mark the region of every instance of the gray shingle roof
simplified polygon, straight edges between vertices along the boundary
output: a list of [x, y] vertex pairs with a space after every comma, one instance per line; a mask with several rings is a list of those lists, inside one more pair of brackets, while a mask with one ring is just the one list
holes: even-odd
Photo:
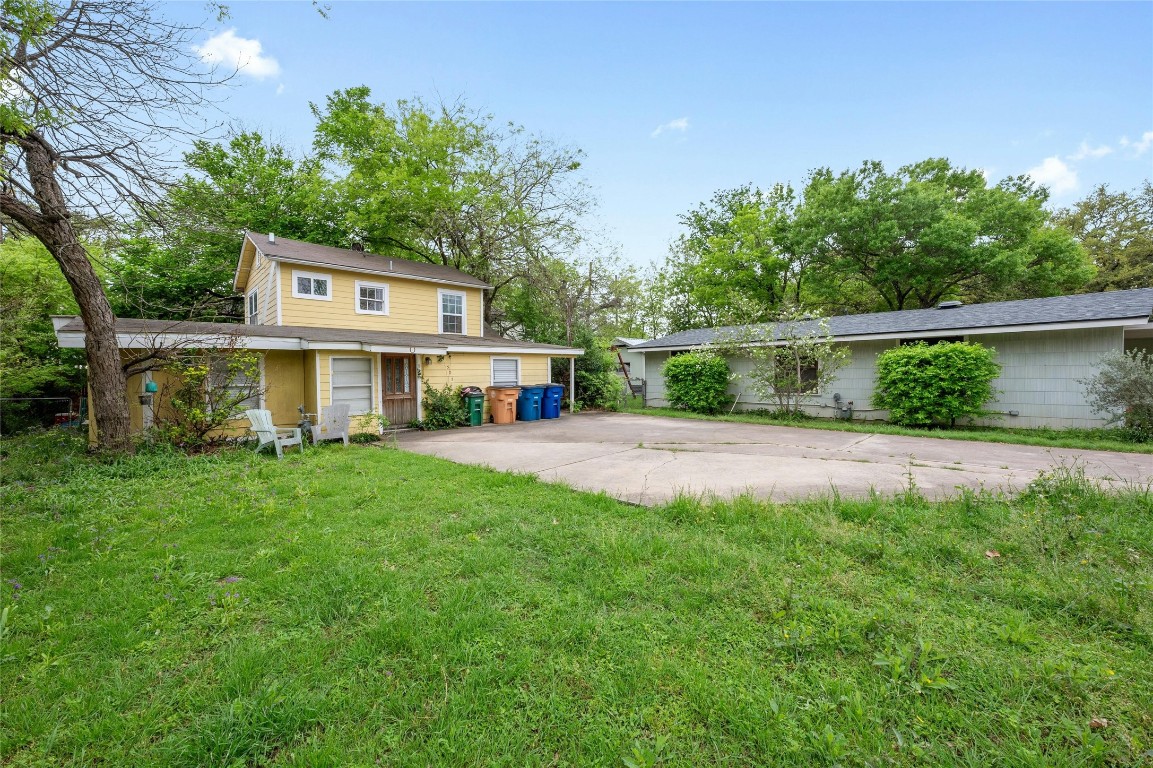
[[247, 236], [265, 256], [274, 259], [284, 259], [344, 270], [370, 272], [374, 274], [388, 274], [425, 280], [486, 288], [491, 286], [478, 278], [450, 267], [378, 255], [352, 250], [297, 241], [277, 236], [275, 242], [269, 243], [268, 235], [249, 231]]
[[[930, 333], [966, 329], [1011, 329], [1015, 326], [1058, 325], [1093, 321], [1130, 320], [1134, 323], [1148, 322], [1153, 314], [1153, 287], [1127, 290], [960, 306], [947, 309], [921, 309], [830, 317], [826, 319], [830, 333], [836, 337]], [[711, 344], [737, 334], [751, 326], [729, 326], [718, 328], [688, 330], [639, 344], [635, 349], [679, 348]], [[776, 338], [779, 329], [767, 324], [765, 338]], [[802, 324], [799, 330], [803, 333], [809, 326]]]
[[[186, 334], [195, 336], [218, 337], [233, 335], [294, 339], [320, 343], [329, 342], [347, 342], [386, 346], [430, 348], [450, 346], [454, 348], [469, 347], [485, 348], [492, 347], [561, 351], [569, 348], [557, 346], [490, 336], [481, 337], [450, 334], [425, 334], [316, 327], [253, 325], [234, 323], [223, 323], [116, 318], [116, 330], [117, 334], [146, 335], [171, 334]], [[85, 328], [81, 317], [73, 317], [56, 332], [83, 332]]]

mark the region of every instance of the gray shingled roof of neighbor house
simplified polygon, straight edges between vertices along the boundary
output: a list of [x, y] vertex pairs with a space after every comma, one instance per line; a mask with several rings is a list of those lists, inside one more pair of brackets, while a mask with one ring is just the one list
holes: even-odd
[[424, 280], [487, 288], [491, 286], [478, 278], [451, 267], [379, 255], [348, 249], [314, 244], [276, 236], [274, 241], [270, 243], [268, 235], [250, 231], [245, 234], [267, 258], [352, 271], [371, 272], [377, 274], [390, 274]]
[[[830, 317], [824, 320], [833, 337], [863, 337], [902, 334], [938, 334], [949, 331], [990, 332], [1049, 326], [1055, 327], [1081, 323], [1105, 323], [1116, 321], [1119, 325], [1149, 323], [1153, 314], [1153, 287], [1127, 290], [939, 308], [898, 311]], [[751, 329], [767, 341], [780, 338], [781, 325], [766, 324], [762, 326], [731, 326], [684, 331], [640, 344], [633, 348], [642, 350], [673, 349], [707, 345], [744, 335]], [[804, 333], [820, 329], [817, 321], [798, 323], [795, 333]]]
[[[148, 336], [173, 335], [219, 338], [233, 336], [284, 339], [296, 339], [314, 343], [357, 343], [382, 346], [429, 348], [453, 347], [457, 349], [473, 347], [479, 349], [494, 347], [554, 351], [560, 354], [572, 352], [571, 348], [490, 336], [481, 337], [450, 334], [426, 334], [317, 327], [254, 325], [248, 324], [116, 318], [116, 331], [118, 335]], [[79, 316], [67, 318], [57, 329], [57, 333], [82, 333], [86, 329]]]

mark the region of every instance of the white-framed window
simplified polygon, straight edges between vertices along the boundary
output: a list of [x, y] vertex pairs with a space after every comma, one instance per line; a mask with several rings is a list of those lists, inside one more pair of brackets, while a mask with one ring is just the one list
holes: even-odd
[[325, 300], [331, 301], [332, 285], [331, 275], [320, 273], [315, 273], [293, 270], [292, 275], [292, 296], [298, 298]]
[[373, 358], [369, 357], [331, 357], [330, 398], [332, 405], [344, 403], [349, 404], [349, 413], [353, 415], [369, 413], [373, 410]]
[[491, 357], [491, 386], [520, 386], [520, 358], [512, 357]]
[[462, 292], [443, 289], [438, 289], [439, 313], [439, 333], [466, 334], [466, 295]]
[[247, 305], [246, 320], [247, 324], [259, 324], [259, 293], [257, 289], [253, 289], [248, 295], [247, 300]]
[[[229, 359], [217, 356], [209, 361], [209, 374], [207, 380], [208, 391], [206, 400], [209, 410], [215, 410], [223, 404], [231, 404], [233, 413], [229, 417], [238, 418], [244, 415], [245, 410], [262, 407], [264, 370], [264, 358], [260, 355], [256, 370], [246, 370], [246, 366], [230, 363]], [[236, 400], [243, 395], [247, 395], [242, 399]]]
[[388, 297], [389, 293], [387, 284], [362, 281], [355, 281], [356, 301], [356, 313], [367, 314], [387, 315], [389, 311]]

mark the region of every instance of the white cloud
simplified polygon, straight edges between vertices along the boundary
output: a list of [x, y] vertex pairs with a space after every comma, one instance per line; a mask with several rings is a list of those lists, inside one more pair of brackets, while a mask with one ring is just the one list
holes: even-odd
[[1147, 131], [1142, 134], [1140, 139], [1136, 141], [1130, 141], [1127, 137], [1123, 136], [1119, 142], [1122, 147], [1130, 148], [1134, 150], [1136, 156], [1139, 156], [1150, 150], [1153, 145], [1153, 131]]
[[1098, 159], [1114, 152], [1113, 148], [1107, 145], [1103, 145], [1096, 147], [1090, 147], [1087, 141], [1082, 141], [1079, 148], [1076, 153], [1069, 155], [1067, 159], [1075, 161], [1079, 161], [1088, 158]]
[[283, 94], [285, 90], [285, 85], [281, 82], [277, 87], [275, 92], [278, 96]]
[[236, 67], [240, 73], [258, 79], [273, 77], [280, 73], [280, 66], [275, 58], [263, 55], [263, 44], [256, 38], [251, 39], [237, 36], [234, 28], [221, 32], [211, 37], [201, 46], [193, 46], [193, 50], [202, 61], [211, 65], [222, 65], [226, 67]]
[[675, 131], [683, 133], [687, 131], [689, 127], [689, 121], [687, 117], [681, 117], [670, 121], [659, 126], [650, 134], [652, 138], [656, 138], [663, 133], [668, 132]]
[[1049, 188], [1051, 192], [1058, 195], [1076, 190], [1078, 184], [1077, 173], [1056, 155], [1044, 159], [1039, 165], [1027, 171], [1028, 175], [1036, 182]]

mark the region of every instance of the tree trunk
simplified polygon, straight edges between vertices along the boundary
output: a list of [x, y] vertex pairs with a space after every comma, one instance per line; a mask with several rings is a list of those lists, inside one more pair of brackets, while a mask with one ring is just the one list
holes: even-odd
[[18, 137], [39, 211], [18, 200], [8, 190], [0, 195], [0, 209], [42, 242], [60, 266], [78, 304], [85, 327], [85, 347], [92, 398], [89, 411], [95, 421], [98, 445], [102, 450], [131, 451], [129, 406], [126, 397], [126, 378], [122, 368], [115, 330], [115, 318], [103, 286], [71, 223], [62, 190], [55, 177], [56, 167], [50, 147], [35, 133]]

